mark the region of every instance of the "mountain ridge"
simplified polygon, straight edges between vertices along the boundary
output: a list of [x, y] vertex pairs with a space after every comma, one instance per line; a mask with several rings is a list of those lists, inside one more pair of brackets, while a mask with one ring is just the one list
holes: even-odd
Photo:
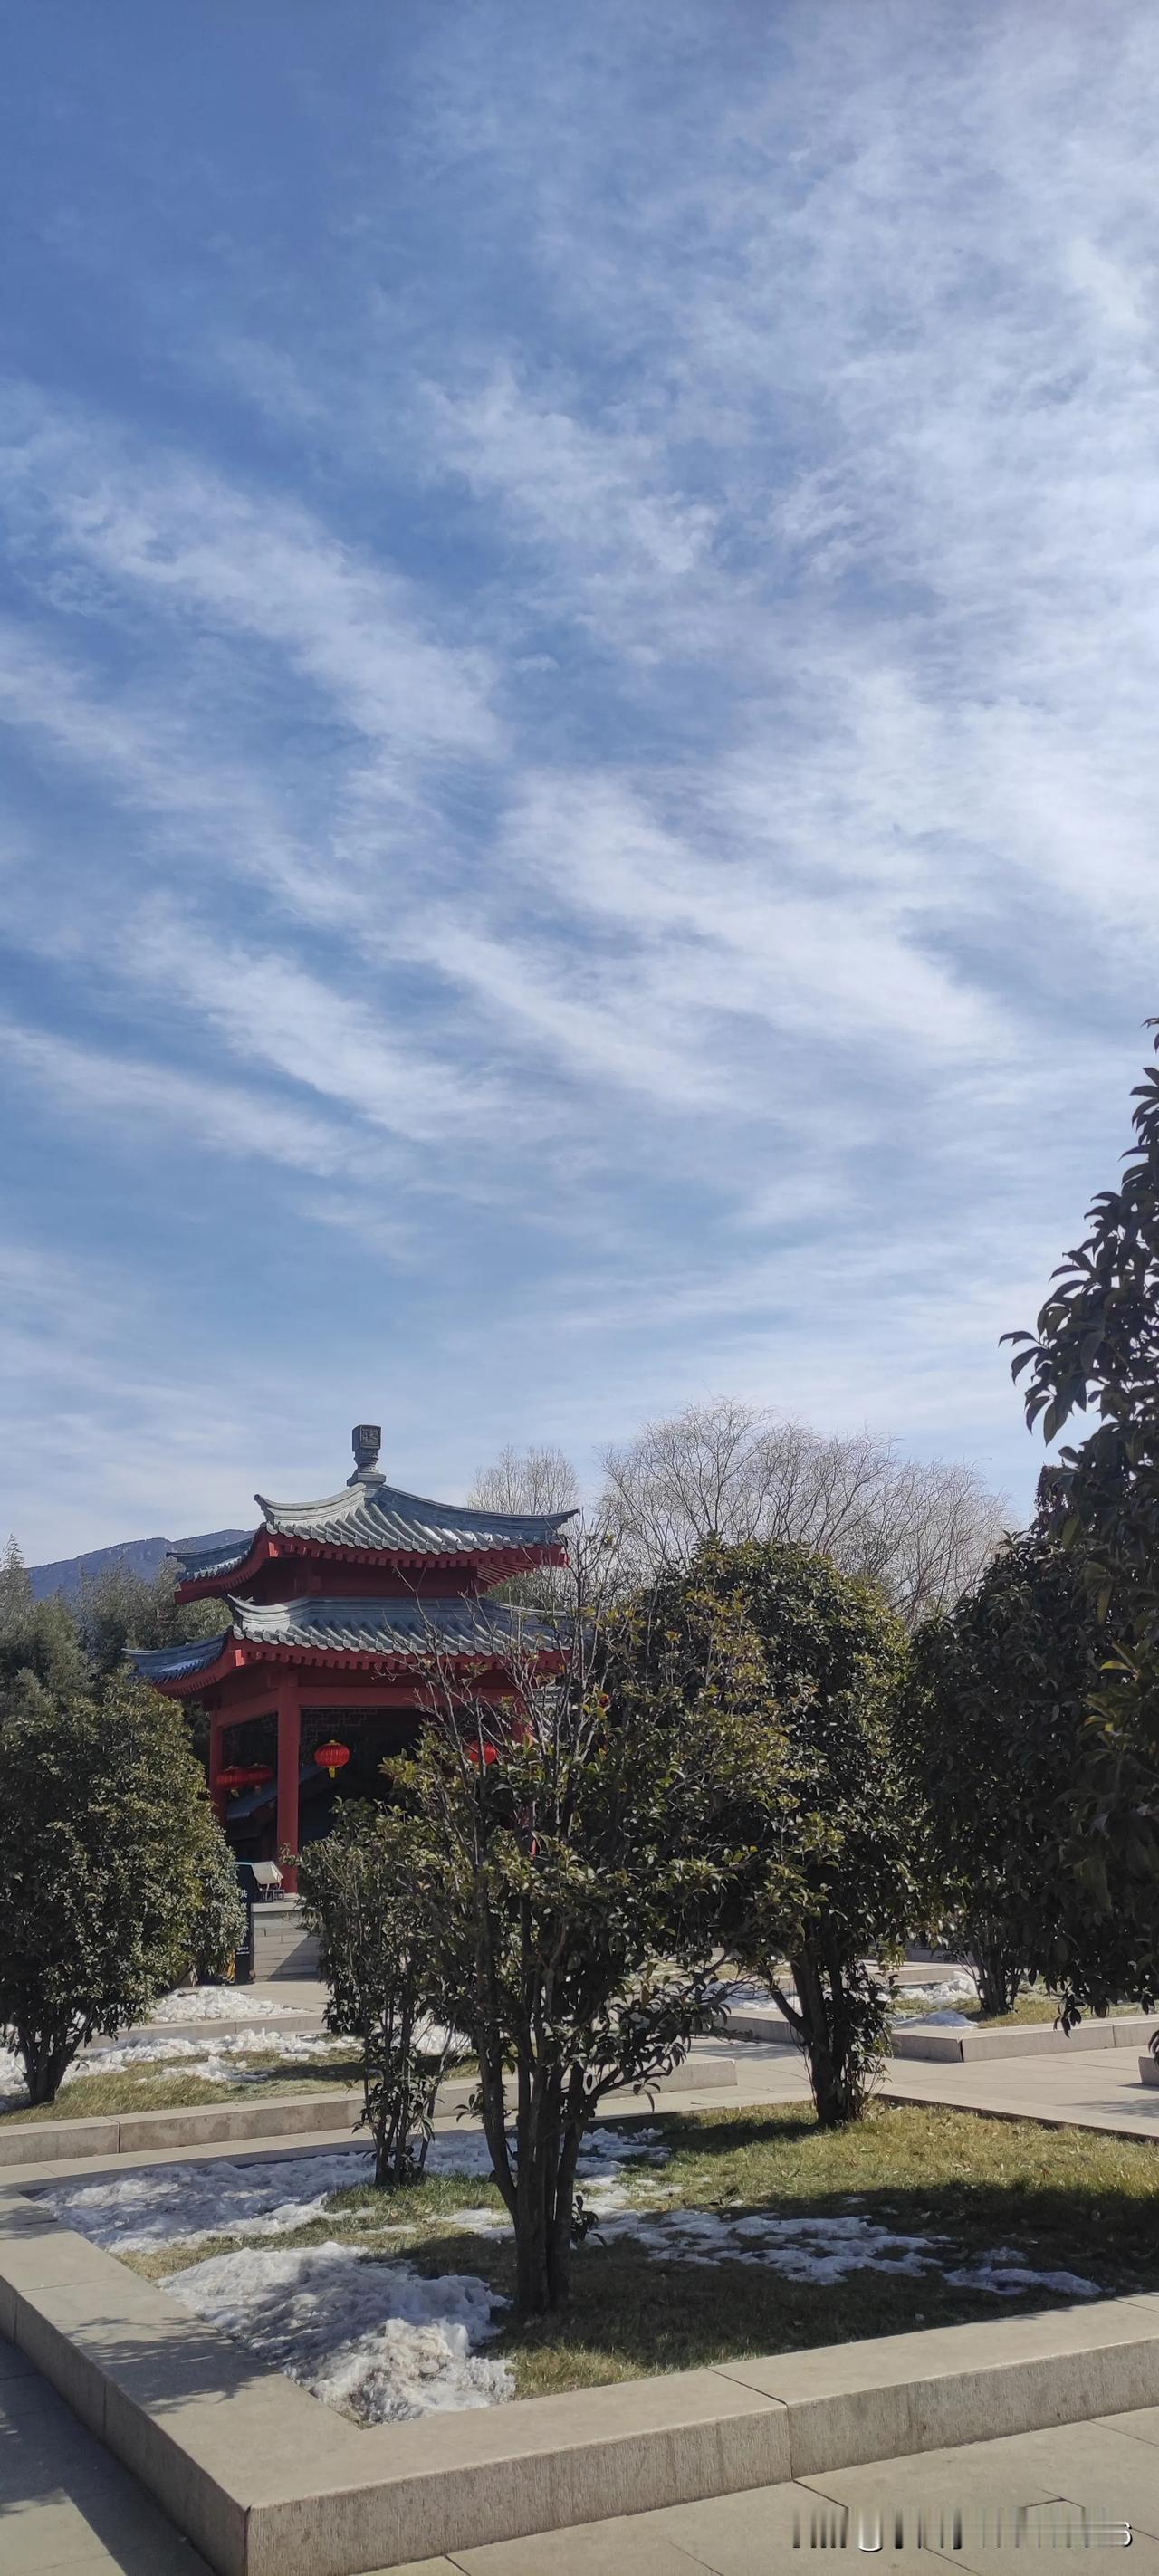
[[169, 1552], [197, 1549], [220, 1545], [249, 1536], [250, 1531], [230, 1527], [185, 1539], [157, 1537], [130, 1540], [107, 1547], [86, 1551], [72, 1557], [29, 1566], [27, 1570], [35, 1599], [46, 1598], [57, 1592], [74, 1598], [86, 1577], [94, 1578], [121, 1562], [133, 1573], [148, 1581], [155, 1577]]

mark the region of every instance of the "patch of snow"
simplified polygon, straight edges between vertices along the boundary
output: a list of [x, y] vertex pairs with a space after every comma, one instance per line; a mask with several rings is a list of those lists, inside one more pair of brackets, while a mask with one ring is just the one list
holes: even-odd
[[[68, 2068], [62, 2081], [66, 2087], [93, 2075], [131, 2073], [142, 2068], [173, 2065], [202, 2080], [224, 2085], [261, 2081], [262, 2069], [255, 2075], [236, 2062], [260, 2054], [269, 2054], [286, 2064], [322, 2059], [351, 2048], [352, 2042], [326, 2034], [316, 2035], [258, 2027], [212, 2037], [168, 2036], [145, 2033], [116, 2045], [82, 2053]], [[22, 2070], [13, 2052], [0, 2051], [0, 2093], [21, 2104], [25, 2099]]]
[[74, 2062], [65, 2078], [66, 2083], [84, 2075], [129, 2072], [143, 2066], [180, 2063], [185, 2071], [209, 2081], [227, 2083], [237, 2079], [232, 2061], [260, 2054], [273, 2054], [283, 2063], [324, 2059], [351, 2050], [352, 2042], [326, 2034], [318, 2035], [255, 2027], [209, 2039], [183, 2036], [141, 2036]]
[[1035, 2288], [1083, 2298], [1102, 2295], [1097, 2285], [1069, 2272], [1040, 2270], [1027, 2264], [1020, 2248], [999, 2248], [958, 2269], [944, 2272], [948, 2243], [944, 2238], [903, 2235], [856, 2217], [781, 2218], [755, 2213], [737, 2218], [706, 2211], [678, 2210], [652, 2216], [626, 2212], [600, 2224], [601, 2237], [633, 2235], [655, 2254], [700, 2265], [730, 2260], [760, 2265], [793, 2280], [829, 2283], [866, 2269], [917, 2278], [940, 2272], [953, 2285], [1010, 2297]]
[[273, 2001], [247, 1994], [247, 1989], [226, 1985], [216, 1987], [210, 1986], [174, 1991], [159, 1998], [148, 2017], [150, 2023], [189, 2022], [228, 2020], [268, 2019], [299, 2012], [302, 2006], [291, 2002]]
[[907, 1983], [899, 1989], [902, 1999], [921, 1998], [937, 2002], [947, 2001], [957, 1996], [977, 1994], [976, 1982], [967, 1972], [961, 1972], [935, 1982]]
[[[231, 2159], [149, 2168], [102, 2180], [63, 2180], [35, 2193], [62, 2223], [118, 2253], [152, 2250], [165, 2245], [194, 2245], [220, 2235], [271, 2237], [289, 2233], [323, 2214], [329, 2195], [371, 2181], [373, 2157], [365, 2147], [353, 2146], [276, 2161], [237, 2162]], [[591, 2132], [579, 2162], [579, 2182], [587, 2198], [589, 2185], [612, 2179], [623, 2162], [661, 2160], [668, 2150], [654, 2128], [622, 2133], [599, 2127]], [[452, 2173], [472, 2178], [490, 2175], [490, 2158], [480, 2130], [439, 2132], [430, 2139], [426, 2169], [429, 2175]]]
[[650, 2217], [628, 2212], [610, 2219], [599, 2231], [606, 2238], [631, 2234], [655, 2254], [701, 2266], [728, 2259], [771, 2269], [789, 2279], [827, 2283], [842, 2280], [859, 2270], [873, 2269], [914, 2276], [925, 2275], [940, 2256], [930, 2239], [896, 2234], [867, 2220], [852, 2218], [779, 2218], [756, 2213], [735, 2218], [709, 2211], [682, 2209]]
[[169, 2278], [165, 2287], [185, 2308], [308, 2388], [315, 2396], [366, 2424], [405, 2420], [436, 2411], [457, 2411], [502, 2403], [514, 2394], [514, 2376], [507, 2362], [479, 2357], [474, 2348], [494, 2334], [503, 2302], [484, 2282], [466, 2274], [424, 2279], [402, 2260], [378, 2258], [336, 2241], [306, 2250], [248, 2251], [211, 2258]]
[[965, 2028], [969, 2029], [974, 2027], [969, 2017], [955, 2010], [947, 2009], [908, 2018], [907, 2027], [917, 2030], [939, 2027]]
[[268, 2163], [241, 2164], [229, 2160], [151, 2168], [100, 2181], [51, 2184], [36, 2195], [62, 2223], [118, 2253], [146, 2251], [169, 2245], [193, 2245], [219, 2235], [272, 2236], [289, 2233], [321, 2215], [330, 2194], [370, 2180], [373, 2160], [366, 2149], [348, 2148]]
[[1028, 2267], [1016, 2250], [1003, 2249], [1001, 2253], [992, 2253], [974, 2263], [946, 2273], [944, 2277], [953, 2286], [982, 2289], [999, 2296], [1016, 2296], [1028, 2290], [1046, 2289], [1074, 2298], [1096, 2298], [1103, 2295], [1099, 2285], [1066, 2270], [1048, 2271]]

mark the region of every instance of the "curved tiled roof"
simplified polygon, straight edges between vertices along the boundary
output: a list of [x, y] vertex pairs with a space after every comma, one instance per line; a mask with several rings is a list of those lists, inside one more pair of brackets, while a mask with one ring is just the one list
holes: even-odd
[[515, 1605], [459, 1598], [444, 1601], [308, 1599], [262, 1605], [231, 1598], [231, 1626], [219, 1636], [190, 1645], [135, 1652], [132, 1659], [140, 1678], [156, 1682], [187, 1679], [215, 1662], [231, 1639], [259, 1645], [314, 1651], [367, 1654], [418, 1661], [438, 1648], [450, 1654], [486, 1654], [520, 1641], [532, 1646], [550, 1644], [553, 1635], [544, 1619]]
[[215, 1663], [228, 1641], [231, 1631], [227, 1629], [216, 1636], [191, 1643], [150, 1650], [130, 1649], [129, 1657], [139, 1677], [146, 1680], [186, 1679]]
[[231, 1599], [234, 1634], [250, 1642], [279, 1646], [418, 1657], [434, 1648], [478, 1651], [545, 1627], [542, 1621], [512, 1605], [457, 1597], [446, 1601], [307, 1599], [261, 1605]]
[[360, 1479], [336, 1495], [300, 1504], [280, 1504], [256, 1494], [267, 1530], [275, 1534], [312, 1540], [316, 1543], [424, 1555], [457, 1555], [557, 1545], [564, 1525], [575, 1516], [574, 1512], [511, 1515], [443, 1503], [376, 1481]]
[[253, 1544], [253, 1532], [236, 1541], [203, 1550], [171, 1549], [169, 1554], [182, 1570], [182, 1581], [189, 1582], [224, 1575], [234, 1570], [244, 1562]]

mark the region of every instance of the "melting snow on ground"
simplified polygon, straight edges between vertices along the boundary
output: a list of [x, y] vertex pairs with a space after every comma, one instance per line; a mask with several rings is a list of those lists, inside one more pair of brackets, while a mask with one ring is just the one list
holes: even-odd
[[237, 2163], [227, 2159], [205, 2163], [147, 2168], [103, 2181], [61, 2182], [38, 2194], [61, 2222], [117, 2253], [150, 2251], [169, 2245], [193, 2245], [219, 2235], [275, 2236], [290, 2232], [321, 2215], [330, 2194], [370, 2180], [373, 2160], [366, 2149], [345, 2149], [262, 2163]]
[[[502, 2402], [514, 2393], [509, 2364], [480, 2355], [475, 2348], [494, 2334], [505, 2303], [477, 2277], [456, 2274], [423, 2280], [404, 2259], [379, 2260], [366, 2250], [334, 2241], [310, 2248], [251, 2247], [205, 2260], [169, 2277], [165, 2285], [186, 2307], [334, 2405], [366, 2424]], [[228, 2160], [144, 2170], [102, 2182], [60, 2183], [37, 2194], [61, 2221], [120, 2254], [227, 2235], [274, 2238], [321, 2216], [330, 2194], [370, 2180], [371, 2157], [353, 2148], [270, 2163], [239, 2164]], [[615, 2179], [618, 2166], [661, 2161], [668, 2151], [654, 2129], [623, 2135], [601, 2127], [589, 2133], [579, 2179], [590, 2206], [601, 2192], [626, 2194]], [[430, 2141], [426, 2171], [481, 2176], [490, 2171], [485, 2142], [478, 2131], [439, 2134]], [[477, 2209], [462, 2213], [475, 2232], [502, 2232], [509, 2225], [505, 2212]]]
[[350, 2054], [352, 2041], [325, 2034], [312, 2034], [257, 2027], [208, 2038], [181, 2036], [144, 2035], [98, 2051], [73, 2066], [65, 2080], [83, 2075], [129, 2072], [151, 2065], [180, 2065], [184, 2071], [210, 2081], [226, 2083], [246, 2078], [235, 2062], [256, 2055], [274, 2055], [283, 2063], [323, 2059], [338, 2054]]
[[[893, 1997], [895, 2010], [904, 2015], [910, 2005], [920, 2006], [951, 2004], [976, 1997], [976, 1982], [967, 1970], [954, 1970], [939, 1978], [898, 1986]], [[729, 2011], [755, 2004], [766, 2008], [779, 2009], [776, 1999], [765, 1985], [751, 1981], [740, 1981], [728, 1987], [725, 1998], [725, 2009]], [[948, 2014], [927, 2014], [925, 2018], [964, 2024], [966, 2017], [956, 2011]], [[790, 1985], [785, 1990], [789, 2004], [797, 2007], [799, 1999]], [[881, 1994], [888, 1998], [890, 1989], [883, 1984]]]
[[[192, 2264], [168, 2279], [165, 2286], [190, 2310], [355, 2419], [369, 2424], [506, 2401], [514, 2392], [510, 2367], [477, 2349], [496, 2333], [504, 2302], [469, 2272], [423, 2279], [401, 2253], [384, 2259], [371, 2249], [333, 2241], [300, 2249], [261, 2241]], [[952, 2286], [1010, 2298], [1035, 2289], [1077, 2299], [1101, 2295], [1097, 2284], [1070, 2272], [1035, 2269], [1018, 2247], [999, 2247], [961, 2261], [961, 2248], [945, 2237], [904, 2234], [857, 2215], [791, 2216], [656, 2206], [668, 2188], [655, 2170], [669, 2154], [661, 2132], [597, 2128], [589, 2134], [578, 2172], [578, 2190], [604, 2241], [630, 2237], [658, 2258], [703, 2266], [725, 2260], [760, 2266], [788, 2279], [826, 2285], [868, 2270], [919, 2280], [941, 2275]], [[354, 2147], [273, 2161], [221, 2161], [147, 2169], [99, 2181], [62, 2181], [34, 2194], [63, 2222], [118, 2253], [195, 2245], [219, 2236], [277, 2239], [324, 2215], [331, 2194], [370, 2180], [371, 2154]], [[426, 2171], [472, 2179], [490, 2172], [485, 2141], [476, 2129], [432, 2137]], [[440, 2222], [456, 2232], [495, 2237], [510, 2228], [504, 2209], [463, 2204]]]
[[[292, 2232], [321, 2215], [331, 2194], [371, 2181], [372, 2157], [366, 2148], [351, 2147], [278, 2160], [236, 2162], [230, 2159], [141, 2169], [99, 2181], [61, 2181], [36, 2194], [62, 2223], [118, 2253], [149, 2251], [168, 2245], [195, 2245], [220, 2236], [274, 2237]], [[580, 2187], [587, 2198], [592, 2185], [607, 2182], [625, 2162], [656, 2162], [668, 2152], [657, 2131], [645, 2129], [624, 2136], [598, 2127], [589, 2134], [580, 2164]], [[488, 2176], [491, 2164], [481, 2131], [438, 2132], [429, 2142], [427, 2175], [451, 2172], [465, 2177]], [[484, 2210], [470, 2213], [480, 2219], [501, 2215]]]
[[211, 2258], [169, 2278], [165, 2288], [191, 2311], [312, 2391], [316, 2396], [367, 2424], [406, 2419], [425, 2413], [495, 2405], [513, 2396], [514, 2376], [506, 2361], [481, 2357], [475, 2348], [494, 2334], [506, 2303], [477, 2278], [457, 2274], [424, 2280], [401, 2260], [382, 2261], [346, 2244], [330, 2242], [309, 2249], [253, 2250]]
[[[94, 2075], [111, 2075], [160, 2066], [173, 2067], [205, 2081], [228, 2086], [263, 2080], [270, 2068], [248, 2069], [239, 2061], [259, 2055], [275, 2056], [279, 2065], [326, 2059], [335, 2054], [350, 2053], [352, 2042], [332, 2037], [257, 2027], [211, 2037], [171, 2036], [144, 2034], [113, 2046], [93, 2050], [73, 2061], [62, 2080], [66, 2086]], [[0, 2093], [22, 2103], [25, 2097], [21, 2064], [13, 2052], [0, 2051]]]
[[153, 2023], [191, 2023], [219, 2020], [267, 2019], [301, 2012], [298, 2003], [267, 2000], [231, 1985], [175, 1990], [161, 1997], [154, 2006], [148, 2018]]
[[1048, 2272], [1031, 2268], [1020, 2249], [1000, 2248], [951, 2271], [945, 2268], [954, 2250], [947, 2239], [896, 2233], [867, 2219], [852, 2217], [775, 2217], [761, 2212], [738, 2216], [683, 2209], [656, 2215], [618, 2214], [599, 2227], [602, 2238], [631, 2234], [657, 2255], [701, 2265], [727, 2259], [767, 2267], [790, 2279], [830, 2284], [866, 2269], [919, 2278], [939, 2272], [954, 2286], [980, 2289], [1011, 2297], [1033, 2287], [1076, 2297], [1099, 2296], [1098, 2285], [1068, 2272]]

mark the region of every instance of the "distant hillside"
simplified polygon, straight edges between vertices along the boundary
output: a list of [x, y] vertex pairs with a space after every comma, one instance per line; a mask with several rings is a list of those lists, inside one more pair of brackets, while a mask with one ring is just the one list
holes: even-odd
[[222, 1544], [250, 1535], [249, 1531], [226, 1529], [176, 1541], [162, 1537], [138, 1539], [95, 1550], [71, 1558], [29, 1567], [28, 1571], [35, 1597], [40, 1598], [60, 1592], [70, 1597], [79, 1591], [83, 1575], [97, 1576], [111, 1566], [124, 1561], [134, 1574], [151, 1580], [171, 1549], [195, 1549]]

